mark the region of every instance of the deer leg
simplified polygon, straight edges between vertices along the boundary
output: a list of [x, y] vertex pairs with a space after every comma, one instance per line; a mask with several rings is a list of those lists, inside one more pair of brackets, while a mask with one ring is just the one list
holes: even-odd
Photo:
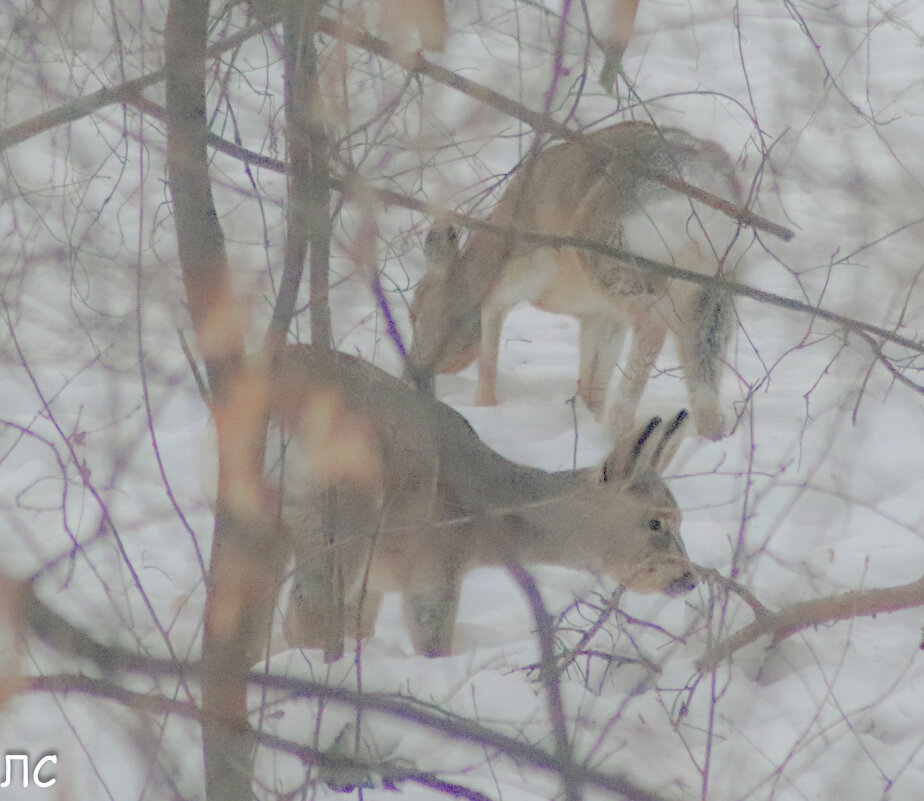
[[[382, 511], [382, 494], [378, 491], [344, 482], [333, 490], [314, 494], [309, 503], [310, 513], [306, 515], [300, 527], [291, 527], [295, 560], [294, 575], [284, 620], [284, 633], [289, 646], [327, 648], [334, 638], [342, 639], [343, 634], [362, 636], [372, 632], [378, 609], [379, 595], [369, 591], [361, 609], [358, 605], [359, 587], [369, 559], [374, 555], [372, 550]], [[333, 552], [340, 556], [335, 562], [328, 558]], [[340, 591], [343, 595], [343, 607], [340, 606]]]
[[607, 413], [607, 424], [619, 438], [632, 431], [637, 407], [657, 358], [662, 348], [667, 332], [667, 325], [657, 310], [653, 309], [643, 316], [634, 328], [630, 352], [620, 381], [617, 388], [615, 398]]
[[681, 330], [677, 332], [678, 347], [690, 401], [693, 419], [700, 435], [715, 440], [722, 438], [725, 431], [725, 423], [720, 401], [721, 363], [731, 336], [732, 309], [730, 296], [720, 289], [704, 287], [692, 295], [688, 303]]
[[294, 581], [290, 590], [284, 621], [284, 633], [288, 646], [296, 648], [323, 648], [326, 641], [327, 629], [330, 621], [335, 612], [323, 590], [325, 582], [319, 559], [314, 560], [309, 564], [303, 564], [297, 558]]
[[[329, 622], [335, 613], [335, 608], [324, 592], [325, 584], [321, 566], [316, 563], [320, 560], [315, 559], [311, 566], [296, 563], [295, 576], [290, 593], [284, 621], [284, 635], [290, 647], [321, 648], [325, 646]], [[344, 635], [359, 639], [371, 637], [374, 633], [375, 625], [382, 597], [382, 592], [368, 591], [359, 597], [350, 597], [349, 586], [344, 609]]]
[[509, 311], [509, 307], [486, 303], [481, 310], [481, 342], [475, 403], [479, 406], [487, 406], [496, 405], [496, 385], [498, 358], [501, 332], [504, 319]]
[[345, 634], [359, 639], [372, 637], [375, 629], [375, 624], [382, 598], [382, 592], [367, 591], [359, 598], [349, 601], [345, 607]]
[[626, 326], [620, 318], [608, 315], [593, 315], [579, 318], [580, 329], [579, 350], [580, 365], [579, 370], [578, 394], [598, 421], [602, 419], [605, 409], [605, 402], [608, 385], [625, 340]]
[[451, 654], [452, 638], [460, 594], [461, 577], [454, 557], [450, 556], [441, 562], [417, 564], [404, 591], [403, 600], [403, 611], [416, 652], [430, 657], [443, 656]]

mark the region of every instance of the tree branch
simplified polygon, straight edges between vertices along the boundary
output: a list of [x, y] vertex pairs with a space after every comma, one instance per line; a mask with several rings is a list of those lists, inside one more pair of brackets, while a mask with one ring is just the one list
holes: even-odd
[[[321, 352], [330, 351], [332, 338], [329, 298], [329, 259], [331, 239], [329, 153], [327, 125], [319, 81], [317, 53], [314, 40], [322, 2], [311, 0], [307, 2], [287, 2], [283, 23], [285, 66], [285, 100], [288, 150], [290, 159], [285, 268], [267, 339], [273, 361], [281, 351], [293, 316], [306, 253], [310, 244], [309, 295], [311, 342]], [[344, 590], [340, 549], [336, 547], [337, 515], [336, 487], [323, 493], [323, 526], [326, 545], [323, 595], [331, 600], [330, 613], [324, 623], [324, 650], [327, 661], [335, 661], [343, 655], [344, 617]]]
[[331, 335], [328, 296], [330, 217], [329, 147], [323, 101], [320, 90], [315, 40], [317, 19], [320, 15], [320, 3], [287, 2], [284, 21], [285, 103], [289, 160], [289, 189], [284, 272], [270, 327], [270, 336], [275, 342], [272, 351], [284, 343], [294, 311], [305, 259], [310, 244], [309, 279], [312, 343], [322, 350], [330, 347]]
[[537, 585], [531, 574], [519, 564], [513, 562], [506, 567], [508, 571], [520, 587], [526, 597], [534, 617], [540, 649], [539, 676], [546, 694], [555, 748], [555, 755], [560, 767], [565, 797], [570, 801], [579, 801], [582, 797], [580, 777], [574, 762], [561, 695], [560, 674], [556, 666], [554, 635], [551, 618], [543, 602]]
[[705, 669], [712, 668], [741, 648], [762, 636], [770, 634], [774, 644], [805, 628], [843, 620], [893, 612], [924, 605], [924, 575], [916, 581], [895, 587], [862, 591], [853, 591], [834, 596], [799, 603], [784, 609], [777, 613], [758, 615], [755, 621], [714, 647], [698, 661], [698, 667]]
[[[119, 103], [131, 103], [146, 88], [165, 80], [168, 68], [163, 68], [144, 76], [110, 87], [106, 87], [88, 95], [76, 98], [50, 111], [31, 118], [0, 131], [0, 152], [56, 127], [79, 120], [107, 106]], [[237, 47], [250, 38], [273, 26], [275, 21], [250, 26], [227, 38], [205, 49], [205, 58], [214, 58]]]
[[[290, 698], [317, 698], [363, 710], [380, 712], [396, 719], [422, 726], [453, 740], [472, 743], [496, 750], [519, 763], [563, 776], [567, 768], [583, 783], [635, 801], [661, 801], [660, 796], [645, 790], [624, 776], [606, 773], [572, 763], [569, 767], [562, 764], [560, 758], [522, 740], [507, 736], [469, 720], [451, 717], [414, 702], [410, 698], [374, 693], [359, 693], [342, 687], [263, 673], [247, 673], [243, 678], [252, 685], [280, 691]], [[51, 609], [34, 594], [31, 584], [14, 580], [0, 574], [0, 590], [6, 599], [14, 599], [13, 606], [23, 623], [48, 646], [62, 653], [90, 661], [108, 677], [123, 672], [147, 675], [193, 678], [203, 672], [205, 663], [187, 663], [137, 654], [118, 646], [104, 645]], [[149, 693], [135, 693], [115, 683], [78, 674], [65, 674], [56, 676], [31, 677], [21, 689], [28, 691], [80, 692], [110, 698], [131, 708], [180, 715], [201, 720], [206, 728], [211, 714], [204, 703], [202, 711], [192, 704]], [[339, 760], [342, 767], [372, 767], [347, 756], [333, 755], [276, 739], [265, 733], [252, 730], [246, 722], [239, 733], [271, 747], [283, 747], [309, 761]], [[405, 776], [414, 781], [414, 775]]]
[[[297, 743], [262, 732], [254, 731], [253, 736], [259, 745], [298, 757], [305, 763], [324, 769], [361, 775], [376, 774], [388, 785], [410, 782], [436, 790], [452, 797], [471, 799], [471, 801], [491, 801], [490, 797], [458, 783], [450, 782], [429, 771], [422, 771], [386, 761], [364, 761], [339, 752], [326, 751]], [[153, 714], [177, 715], [206, 723], [202, 711], [195, 705], [162, 695], [132, 691], [111, 681], [74, 674], [58, 674], [29, 678], [23, 690], [29, 692], [78, 693], [115, 702], [135, 711]]]
[[[824, 319], [860, 335], [872, 346], [876, 343], [869, 336], [878, 337], [918, 353], [924, 353], [924, 340], [916, 341], [887, 329], [807, 303], [719, 277], [712, 277], [634, 255], [629, 252], [581, 237], [547, 234], [520, 228], [500, 226], [486, 220], [472, 217], [390, 190], [369, 186], [358, 175], [345, 179], [331, 176], [331, 187], [348, 198], [352, 196], [373, 197], [385, 205], [395, 205], [455, 224], [497, 235], [506, 240], [513, 237], [553, 247], [573, 247], [597, 253], [661, 275], [704, 285], [717, 283], [730, 293], [774, 306]], [[285, 172], [285, 163], [261, 155], [214, 135], [209, 135], [209, 144], [229, 156], [278, 172]], [[896, 378], [917, 392], [923, 391], [920, 386], [900, 374], [878, 346], [873, 349], [876, 356]], [[164, 113], [157, 105], [143, 99], [137, 101], [139, 107], [155, 116]]]
[[[589, 147], [583, 135], [554, 120], [549, 115], [531, 110], [527, 106], [429, 61], [419, 52], [405, 51], [358, 29], [318, 15], [317, 30], [336, 37], [343, 41], [401, 66], [411, 74], [422, 75], [456, 90], [480, 102], [526, 123], [538, 132], [545, 133]], [[700, 201], [748, 226], [788, 240], [794, 236], [793, 232], [749, 210], [687, 183], [674, 175], [651, 168], [640, 168], [640, 174]], [[155, 76], [163, 77], [164, 71], [159, 71], [146, 78], [137, 80], [146, 82], [132, 92], [119, 93], [120, 86], [106, 92], [118, 92], [117, 99], [101, 94], [90, 105], [76, 100], [63, 115], [55, 116], [55, 112], [22, 124], [7, 138], [7, 132], [0, 132], [0, 150], [29, 136], [33, 132], [82, 117], [110, 102], [126, 102], [143, 87], [156, 82]], [[232, 38], [238, 42], [260, 32], [276, 23], [280, 18], [278, 14], [267, 18], [266, 22], [249, 28]], [[224, 41], [216, 52], [222, 52], [229, 48]], [[606, 150], [593, 145], [594, 149], [606, 156]]]
[[[420, 51], [412, 52], [402, 50], [365, 32], [322, 16], [318, 24], [318, 29], [354, 46], [400, 65], [410, 73], [425, 76], [529, 125], [537, 132], [545, 133], [590, 148], [606, 157], [608, 153], [607, 149], [587, 143], [585, 136], [556, 121], [547, 114], [533, 111], [523, 104], [427, 60]], [[755, 213], [690, 184], [667, 172], [638, 165], [630, 165], [646, 177], [696, 199], [736, 220], [743, 225], [764, 231], [787, 241], [794, 237], [794, 232]]]

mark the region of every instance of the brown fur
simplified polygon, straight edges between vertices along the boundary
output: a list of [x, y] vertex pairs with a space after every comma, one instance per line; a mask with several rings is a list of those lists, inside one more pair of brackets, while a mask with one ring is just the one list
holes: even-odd
[[[643, 269], [584, 250], [539, 246], [514, 237], [475, 230], [460, 253], [454, 229], [437, 223], [427, 237], [428, 272], [419, 283], [411, 310], [414, 337], [408, 360], [408, 374], [424, 389], [435, 373], [456, 372], [480, 357], [476, 404], [494, 405], [499, 337], [504, 318], [514, 304], [524, 299], [547, 311], [575, 315], [581, 323], [579, 393], [599, 420], [604, 417], [606, 390], [628, 327], [633, 331], [632, 345], [608, 419], [618, 436], [631, 432], [638, 403], [668, 330], [675, 333], [698, 433], [713, 439], [723, 436], [724, 424], [719, 402], [719, 366], [730, 335], [731, 299], [721, 291], [646, 273]], [[741, 192], [730, 157], [717, 145], [680, 131], [632, 121], [591, 133], [581, 142], [569, 142], [546, 149], [519, 167], [489, 218], [495, 224], [552, 234], [583, 236], [640, 255], [709, 275], [732, 267], [728, 251], [737, 238], [738, 223], [645, 175], [655, 170], [740, 203]]]
[[[268, 457], [268, 479], [281, 488], [281, 510], [295, 556], [294, 578], [284, 629], [290, 645], [321, 647], [332, 601], [324, 594], [325, 522], [333, 529], [343, 571], [348, 635], [371, 635], [382, 592], [402, 591], [405, 616], [417, 651], [432, 656], [450, 652], [461, 578], [475, 566], [541, 562], [601, 572], [637, 592], [686, 592], [696, 583], [680, 537], [681, 513], [659, 473], [677, 448], [685, 412], [666, 425], [656, 418], [630, 443], [619, 445], [600, 467], [554, 473], [515, 464], [485, 446], [464, 419], [453, 410], [357, 358], [338, 353], [327, 356], [307, 346], [288, 347], [271, 382], [271, 444], [285, 442], [285, 459], [276, 453]], [[352, 455], [349, 463], [330, 468], [317, 454], [336, 453], [338, 436]]]

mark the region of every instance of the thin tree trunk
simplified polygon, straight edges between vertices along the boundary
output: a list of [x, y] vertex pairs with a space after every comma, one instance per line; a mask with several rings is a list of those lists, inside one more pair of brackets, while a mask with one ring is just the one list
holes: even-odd
[[205, 73], [208, 0], [171, 0], [165, 31], [168, 177], [174, 205], [180, 259], [188, 303], [209, 382], [211, 406], [218, 433], [219, 475], [213, 544], [208, 578], [203, 640], [202, 679], [203, 735], [207, 797], [213, 801], [249, 801], [252, 796], [252, 739], [248, 732], [245, 676], [268, 629], [285, 554], [274, 527], [263, 523], [262, 455], [265, 438], [265, 380], [244, 381], [242, 320], [231, 289], [230, 271], [211, 191], [206, 152]]
[[[285, 94], [289, 160], [289, 195], [286, 252], [283, 278], [268, 337], [271, 358], [275, 359], [284, 343], [292, 317], [306, 253], [309, 252], [309, 289], [311, 341], [320, 351], [331, 348], [331, 322], [328, 297], [329, 289], [330, 206], [331, 190], [327, 128], [318, 75], [318, 62], [314, 39], [322, 4], [321, 0], [290, 3], [284, 16]], [[326, 540], [325, 596], [332, 599], [330, 619], [325, 621], [325, 658], [332, 662], [343, 655], [344, 609], [342, 569], [336, 546], [337, 513], [336, 487], [325, 493], [324, 527]]]

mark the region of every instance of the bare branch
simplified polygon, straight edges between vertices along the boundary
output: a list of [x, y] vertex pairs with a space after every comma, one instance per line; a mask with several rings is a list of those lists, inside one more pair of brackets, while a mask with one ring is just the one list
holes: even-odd
[[540, 651], [539, 676], [545, 690], [548, 704], [557, 760], [560, 766], [565, 797], [571, 801], [578, 801], [582, 797], [580, 780], [575, 769], [561, 695], [560, 678], [561, 674], [556, 665], [553, 628], [551, 618], [543, 603], [538, 587], [532, 575], [519, 564], [511, 563], [507, 569], [527, 598], [536, 624]]
[[[398, 64], [411, 73], [428, 77], [530, 125], [536, 131], [581, 144], [586, 144], [583, 135], [554, 120], [547, 114], [536, 112], [516, 101], [429, 61], [419, 51], [412, 53], [393, 46], [369, 34], [336, 21], [319, 16], [316, 29]], [[12, 133], [0, 132], [0, 149], [23, 140], [38, 132], [84, 116], [112, 102], [128, 102], [145, 87], [161, 80], [165, 71], [159, 71], [146, 78], [127, 84], [104, 91], [110, 94], [96, 93], [89, 104], [78, 100], [62, 109], [10, 129]], [[666, 172], [649, 168], [641, 171], [643, 175], [702, 202], [748, 226], [788, 240], [795, 236], [792, 231], [755, 213], [692, 185]], [[279, 19], [276, 15], [263, 24], [246, 29], [233, 38], [237, 43], [268, 28]], [[217, 52], [222, 52], [229, 48], [224, 41]], [[210, 56], [214, 48], [207, 51]], [[137, 81], [144, 81], [136, 87]]]
[[[420, 51], [413, 53], [399, 49], [362, 31], [326, 18], [320, 18], [318, 29], [362, 49], [398, 64], [413, 74], [423, 75], [452, 88], [484, 104], [492, 107], [529, 125], [536, 131], [588, 146], [583, 135], [554, 120], [547, 114], [536, 112], [516, 101], [427, 60]], [[793, 232], [754, 213], [749, 209], [735, 205], [722, 198], [691, 185], [670, 174], [659, 170], [645, 169], [640, 174], [694, 198], [726, 214], [744, 225], [768, 232], [785, 240], [793, 239]]]
[[766, 634], [772, 635], [773, 644], [805, 628], [843, 620], [893, 612], [924, 605], [924, 576], [916, 581], [896, 587], [861, 591], [852, 591], [839, 595], [798, 603], [774, 614], [761, 615], [753, 622], [713, 648], [699, 660], [698, 665], [701, 669], [712, 668], [741, 648]]
[[871, 335], [861, 330], [856, 330], [857, 334], [866, 341], [875, 357], [890, 374], [893, 378], [914, 391], [920, 394], [924, 395], [924, 386], [914, 382], [901, 372], [883, 352], [881, 347]]
[[[475, 230], [482, 230], [504, 238], [516, 237], [542, 245], [579, 248], [600, 254], [664, 276], [701, 284], [720, 284], [728, 291], [760, 302], [827, 320], [859, 335], [875, 336], [918, 353], [924, 353], [924, 340], [916, 341], [887, 329], [798, 300], [718, 277], [712, 277], [645, 258], [583, 237], [546, 234], [515, 227], [500, 226], [483, 219], [468, 216], [394, 191], [365, 185], [357, 175], [345, 180], [332, 175], [331, 186], [348, 198], [352, 196], [374, 197], [384, 204], [399, 206]], [[286, 171], [283, 163], [248, 150], [210, 134], [209, 144], [229, 156], [279, 172]], [[917, 392], [921, 387], [895, 371], [894, 366], [881, 350], [874, 348], [877, 357], [896, 378]], [[155, 116], [164, 113], [157, 105], [145, 100], [138, 106]], [[865, 340], [872, 346], [876, 343], [864, 336]], [[911, 225], [924, 223], [923, 219], [914, 221]]]
[[[306, 252], [310, 246], [309, 289], [311, 342], [322, 351], [330, 350], [332, 337], [329, 300], [330, 206], [329, 143], [322, 95], [320, 90], [318, 60], [314, 39], [321, 10], [321, 2], [314, 0], [305, 3], [291, 2], [287, 4], [283, 25], [286, 75], [285, 98], [288, 149], [290, 161], [285, 267], [267, 338], [271, 359], [275, 360], [283, 347], [295, 308]], [[324, 531], [327, 544], [324, 575], [325, 596], [333, 600], [326, 622], [325, 659], [335, 661], [343, 655], [344, 607], [343, 571], [335, 541], [337, 505], [335, 487], [325, 493]]]
[[[51, 129], [83, 118], [107, 106], [119, 103], [133, 103], [144, 89], [165, 80], [168, 68], [163, 68], [144, 76], [110, 87], [106, 87], [88, 95], [74, 99], [56, 108], [0, 131], [0, 152]], [[213, 58], [237, 47], [245, 41], [275, 24], [271, 21], [251, 26], [207, 48], [205, 52], [206, 58]]]
[[314, 40], [320, 9], [318, 2], [288, 4], [284, 21], [285, 99], [289, 161], [289, 188], [284, 271], [270, 326], [270, 338], [275, 341], [271, 351], [283, 344], [294, 312], [306, 254], [310, 243], [309, 277], [312, 343], [323, 349], [329, 348], [331, 337], [328, 292], [330, 229], [330, 211], [329, 147], [323, 101], [319, 83], [317, 56]]
[[[453, 740], [474, 743], [499, 751], [515, 761], [545, 771], [563, 775], [570, 770], [577, 781], [621, 796], [632, 801], [661, 801], [661, 797], [642, 788], [623, 775], [606, 773], [572, 763], [564, 766], [559, 758], [525, 741], [505, 735], [471, 721], [447, 716], [405, 698], [372, 693], [360, 693], [338, 686], [263, 673], [248, 673], [243, 678], [253, 685], [281, 691], [291, 698], [318, 698], [388, 715], [396, 719], [426, 727]], [[89, 660], [106, 673], [130, 672], [153, 676], [182, 676], [193, 678], [203, 670], [205, 663], [188, 663], [139, 655], [117, 646], [103, 645], [53, 611], [35, 596], [30, 585], [0, 575], [0, 588], [7, 597], [16, 597], [25, 623], [49, 646], [65, 653]], [[112, 682], [89, 678], [79, 674], [30, 678], [26, 691], [70, 691], [111, 698], [132, 708], [183, 715], [200, 720], [207, 726], [210, 713], [207, 704], [201, 710], [191, 704], [149, 693], [135, 693]], [[253, 730], [246, 724], [239, 734], [271, 747], [279, 747], [313, 762], [343, 759], [339, 765], [357, 767], [367, 764], [346, 756], [332, 755], [275, 738], [266, 733]]]
[[[408, 782], [428, 787], [453, 797], [470, 799], [474, 801], [491, 801], [490, 797], [458, 783], [450, 782], [431, 772], [417, 770], [386, 761], [376, 762], [360, 760], [345, 754], [322, 750], [283, 739], [264, 732], [253, 731], [254, 738], [261, 746], [296, 756], [306, 763], [324, 769], [366, 775], [373, 773], [381, 777], [387, 787]], [[78, 693], [115, 702], [135, 711], [156, 714], [178, 715], [205, 723], [205, 715], [195, 705], [158, 694], [134, 692], [111, 681], [74, 674], [58, 674], [30, 678], [23, 689], [29, 692]]]

